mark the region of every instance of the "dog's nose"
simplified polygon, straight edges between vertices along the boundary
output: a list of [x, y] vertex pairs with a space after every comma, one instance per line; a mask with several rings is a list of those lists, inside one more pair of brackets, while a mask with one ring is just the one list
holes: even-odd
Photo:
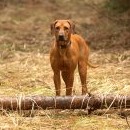
[[64, 35], [59, 35], [59, 41], [64, 41], [65, 39], [64, 40]]

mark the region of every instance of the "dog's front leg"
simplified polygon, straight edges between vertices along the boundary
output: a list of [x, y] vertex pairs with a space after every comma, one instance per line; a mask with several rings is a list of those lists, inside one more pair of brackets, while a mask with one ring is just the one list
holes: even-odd
[[55, 88], [56, 92], [56, 96], [60, 96], [61, 90], [61, 84], [60, 75], [60, 71], [54, 71], [54, 78], [53, 76], [54, 80]]
[[63, 71], [62, 74], [62, 76], [66, 86], [66, 95], [72, 95], [72, 90], [74, 79], [74, 72], [67, 71]]

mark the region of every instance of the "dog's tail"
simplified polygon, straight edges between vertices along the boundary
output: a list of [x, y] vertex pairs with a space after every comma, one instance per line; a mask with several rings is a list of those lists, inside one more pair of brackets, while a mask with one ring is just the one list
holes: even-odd
[[91, 63], [88, 61], [87, 64], [89, 67], [95, 68], [99, 67], [99, 65], [95, 65]]

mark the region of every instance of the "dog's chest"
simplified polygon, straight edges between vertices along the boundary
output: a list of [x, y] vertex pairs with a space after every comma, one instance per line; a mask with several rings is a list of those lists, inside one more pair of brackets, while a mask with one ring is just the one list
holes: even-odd
[[63, 56], [59, 57], [58, 65], [60, 69], [60, 70], [64, 71], [70, 69], [71, 68], [71, 64], [74, 62], [72, 60], [69, 56], [69, 58], [66, 56]]

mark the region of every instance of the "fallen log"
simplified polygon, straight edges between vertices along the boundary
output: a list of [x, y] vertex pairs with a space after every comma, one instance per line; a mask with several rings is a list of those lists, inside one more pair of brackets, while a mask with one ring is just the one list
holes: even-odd
[[114, 109], [123, 108], [130, 108], [130, 96], [116, 95], [100, 95], [92, 96], [90, 97], [86, 95], [87, 96], [58, 96], [54, 97], [40, 96], [26, 96], [8, 97], [0, 97], [0, 109], [3, 110], [3, 109], [10, 110], [23, 110], [40, 109], [90, 109], [94, 110], [99, 109], [103, 109], [116, 108]]

